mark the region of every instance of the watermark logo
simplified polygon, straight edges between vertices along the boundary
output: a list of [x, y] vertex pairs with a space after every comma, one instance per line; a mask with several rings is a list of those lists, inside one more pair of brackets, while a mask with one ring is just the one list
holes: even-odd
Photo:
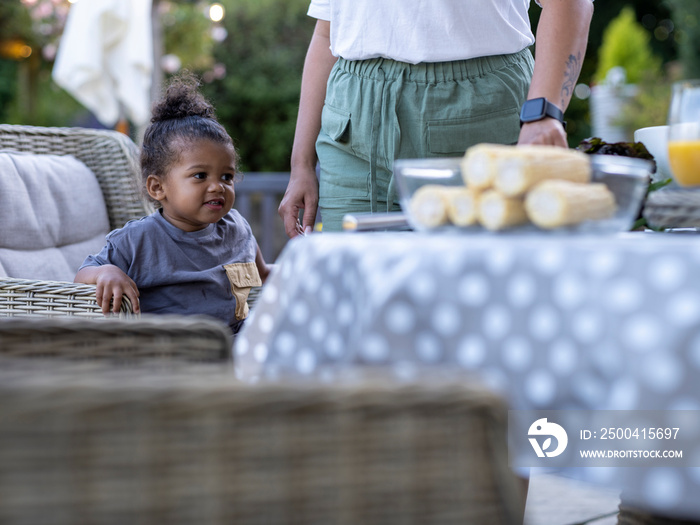
[[[536, 437], [529, 437], [529, 441], [538, 457], [555, 457], [563, 453], [567, 446], [568, 442], [568, 437], [565, 429], [561, 426], [553, 422], [548, 422], [547, 418], [541, 418], [532, 423], [528, 431], [528, 436], [548, 436], [541, 445]], [[548, 450], [552, 445], [552, 437], [556, 438], [557, 444], [556, 448], [550, 451]]]
[[508, 436], [509, 464], [513, 467], [554, 467], [558, 468], [581, 467], [700, 467], [700, 410], [588, 410], [580, 409], [558, 410], [508, 410]]

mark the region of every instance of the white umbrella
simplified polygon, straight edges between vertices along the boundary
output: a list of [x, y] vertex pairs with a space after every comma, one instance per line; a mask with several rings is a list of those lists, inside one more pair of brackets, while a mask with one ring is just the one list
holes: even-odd
[[138, 126], [144, 125], [150, 117], [150, 100], [153, 65], [153, 43], [151, 14], [152, 0], [82, 0], [72, 5], [59, 46], [56, 60], [52, 74], [55, 81], [95, 115], [102, 124], [111, 127], [124, 115]]

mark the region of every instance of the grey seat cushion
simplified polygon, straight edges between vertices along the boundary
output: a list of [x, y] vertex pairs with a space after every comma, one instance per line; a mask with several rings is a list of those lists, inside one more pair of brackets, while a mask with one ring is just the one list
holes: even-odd
[[72, 156], [41, 155], [0, 151], [0, 276], [47, 280], [72, 281], [78, 268], [87, 255], [98, 252], [104, 244], [106, 235], [110, 229], [109, 220], [101, 189], [95, 176], [89, 168]]

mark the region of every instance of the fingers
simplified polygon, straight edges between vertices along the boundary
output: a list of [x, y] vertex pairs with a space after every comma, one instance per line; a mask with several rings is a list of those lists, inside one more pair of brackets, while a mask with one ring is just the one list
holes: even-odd
[[[122, 294], [113, 290], [111, 287], [104, 287], [98, 286], [96, 296], [97, 304], [99, 305], [104, 316], [108, 316], [110, 313], [118, 313], [121, 307], [121, 301]], [[110, 311], [111, 306], [111, 312]]]
[[[279, 207], [278, 212], [284, 223], [286, 233], [288, 237], [293, 238], [303, 233], [307, 226], [313, 229], [318, 201], [318, 181], [316, 177], [315, 169], [302, 170], [293, 170], [287, 189]], [[299, 213], [303, 208], [304, 212], [301, 232], [297, 226], [299, 219]]]
[[129, 278], [123, 286], [119, 286], [120, 290], [116, 290], [115, 286], [114, 305], [113, 311], [116, 315], [120, 311], [124, 296], [126, 296], [130, 301], [133, 313], [140, 313], [139, 292], [137, 287], [133, 280]]
[[298, 219], [294, 219], [293, 217], [289, 217], [284, 219], [285, 227], [285, 231], [287, 235], [290, 239], [296, 237], [302, 233], [299, 227], [300, 225]]
[[304, 209], [303, 220], [303, 225], [304, 231], [313, 231], [315, 224], [315, 219], [317, 211], [317, 205], [308, 206]]
[[298, 208], [295, 206], [289, 207], [284, 200], [283, 200], [278, 209], [278, 215], [282, 218], [285, 228], [285, 232], [290, 239], [300, 234], [297, 230], [298, 216]]
[[122, 301], [123, 294], [117, 293], [116, 292], [113, 296], [112, 305], [112, 313], [116, 315], [120, 312]]
[[134, 287], [126, 290], [125, 294], [129, 299], [131, 303], [132, 307], [132, 311], [137, 314], [140, 313], [140, 307], [139, 294], [138, 290], [134, 284]]
[[525, 124], [521, 129], [518, 144], [533, 144], [552, 145], [567, 148], [568, 146], [566, 133], [561, 123], [555, 119], [544, 119], [542, 120]]
[[123, 301], [123, 296], [128, 297], [131, 303], [133, 313], [140, 313], [139, 292], [137, 287], [134, 282], [130, 280], [126, 282], [108, 283], [106, 284], [98, 283], [96, 287], [96, 296], [97, 304], [101, 307], [102, 315], [119, 314]]
[[103, 315], [106, 316], [109, 314], [109, 310], [111, 299], [111, 294], [106, 297], [104, 287], [99, 284], [96, 287], [96, 302], [101, 308]]

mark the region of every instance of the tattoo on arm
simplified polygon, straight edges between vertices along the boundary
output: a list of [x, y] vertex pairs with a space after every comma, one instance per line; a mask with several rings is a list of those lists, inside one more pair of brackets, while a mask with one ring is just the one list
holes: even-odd
[[561, 103], [563, 109], [566, 105], [567, 101], [570, 100], [573, 95], [574, 89], [581, 70], [582, 64], [581, 56], [579, 52], [578, 56], [570, 55], [566, 64], [566, 68], [564, 74], [564, 81], [561, 92]]

